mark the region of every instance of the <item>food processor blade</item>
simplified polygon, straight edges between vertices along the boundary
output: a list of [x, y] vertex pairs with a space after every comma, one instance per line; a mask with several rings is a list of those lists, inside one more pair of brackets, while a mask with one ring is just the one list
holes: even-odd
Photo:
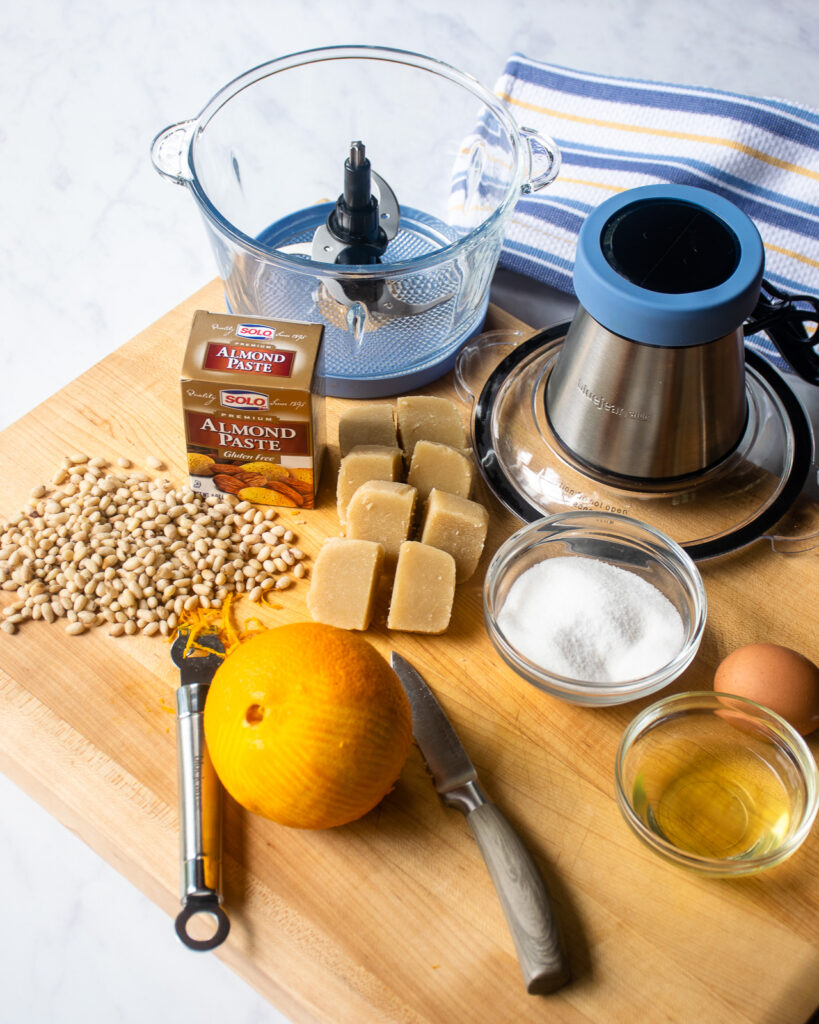
[[[400, 205], [393, 190], [385, 180], [372, 169], [363, 140], [353, 140], [344, 167], [344, 189], [324, 221], [315, 230], [311, 241], [278, 246], [278, 252], [308, 257], [315, 262], [354, 267], [384, 265], [382, 259], [389, 244], [397, 236], [401, 223]], [[373, 329], [379, 324], [373, 313], [384, 319], [418, 316], [451, 299], [455, 293], [454, 287], [428, 301], [416, 302], [402, 298], [387, 278], [370, 275], [348, 279], [326, 276], [321, 282], [328, 295], [347, 309], [344, 318], [350, 332], [359, 341], [366, 329]]]
[[[315, 261], [351, 265], [366, 265], [380, 263], [389, 242], [397, 233], [400, 225], [400, 209], [394, 192], [382, 178], [373, 172], [362, 140], [353, 140], [350, 145], [349, 155], [345, 161], [343, 190], [324, 224], [318, 228], [313, 238], [312, 257]], [[377, 196], [371, 189], [376, 184]]]

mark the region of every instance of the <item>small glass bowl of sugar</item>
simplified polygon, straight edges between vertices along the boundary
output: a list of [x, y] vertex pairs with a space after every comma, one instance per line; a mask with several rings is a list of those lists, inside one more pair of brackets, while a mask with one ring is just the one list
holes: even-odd
[[700, 645], [708, 608], [702, 579], [694, 562], [676, 542], [652, 526], [618, 514], [574, 510], [540, 519], [515, 532], [497, 551], [488, 568], [484, 584], [484, 615], [489, 637], [505, 662], [528, 682], [552, 695], [582, 706], [618, 705], [651, 694], [673, 682], [692, 661]]

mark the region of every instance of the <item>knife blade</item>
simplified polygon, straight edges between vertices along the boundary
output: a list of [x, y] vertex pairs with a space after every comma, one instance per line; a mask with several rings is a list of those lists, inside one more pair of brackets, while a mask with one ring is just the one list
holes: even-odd
[[487, 798], [479, 783], [476, 770], [432, 690], [414, 667], [396, 652], [392, 652], [391, 663], [408, 697], [412, 712], [413, 734], [443, 802], [464, 814], [478, 845], [500, 900], [515, 947], [527, 991], [531, 994], [545, 994], [555, 991], [570, 980], [570, 971], [549, 895], [541, 873], [530, 853], [499, 808]]

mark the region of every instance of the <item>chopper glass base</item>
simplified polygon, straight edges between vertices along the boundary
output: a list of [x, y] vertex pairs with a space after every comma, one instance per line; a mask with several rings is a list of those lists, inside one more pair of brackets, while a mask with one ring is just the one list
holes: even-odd
[[[309, 250], [316, 229], [324, 223], [333, 204], [321, 203], [276, 222], [259, 235], [257, 241], [268, 250], [287, 250], [291, 259], [308, 264], [311, 272], [297, 273], [254, 259], [235, 257], [224, 282], [229, 308], [240, 313], [251, 307], [258, 316], [324, 323], [323, 370], [327, 394], [347, 398], [377, 398], [423, 386], [452, 369], [459, 349], [482, 328], [488, 304], [488, 293], [476, 307], [464, 306], [466, 268], [455, 258], [416, 272], [394, 272], [386, 266], [380, 279], [375, 268], [370, 276], [380, 292], [377, 304], [370, 298], [357, 305], [352, 285], [346, 285], [337, 275], [338, 268], [328, 263], [326, 279], [309, 262]], [[420, 210], [401, 208], [401, 227], [383, 256], [393, 265], [431, 253], [455, 241], [454, 229]], [[478, 284], [482, 279], [479, 249], [469, 256], [469, 272]], [[395, 315], [392, 305], [412, 303], [412, 315]]]
[[810, 471], [813, 447], [811, 428], [801, 406], [781, 376], [762, 358], [747, 350], [746, 377], [748, 417], [745, 431], [735, 450], [717, 465], [696, 476], [671, 482], [629, 481], [594, 472], [574, 459], [552, 432], [546, 415], [545, 388], [569, 327], [564, 323], [517, 345], [520, 336], [507, 343], [505, 359], [497, 331], [492, 344], [482, 345], [492, 334], [476, 339], [461, 353], [455, 370], [459, 393], [474, 396], [472, 432], [476, 458], [487, 483], [508, 509], [525, 521], [572, 509], [614, 512], [647, 522], [675, 539], [693, 558], [701, 560], [738, 549], [766, 535], [781, 550], [803, 550], [819, 544], [819, 504], [814, 500], [797, 501]]

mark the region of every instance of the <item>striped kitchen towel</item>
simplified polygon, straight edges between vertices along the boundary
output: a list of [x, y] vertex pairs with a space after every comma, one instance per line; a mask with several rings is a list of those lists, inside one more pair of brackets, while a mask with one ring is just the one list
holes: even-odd
[[657, 83], [572, 70], [513, 54], [495, 88], [519, 123], [553, 137], [562, 152], [562, 168], [557, 180], [542, 191], [519, 199], [505, 239], [500, 265], [570, 293], [577, 233], [586, 215], [608, 196], [636, 186], [661, 183], [687, 184], [707, 188], [731, 200], [754, 220], [765, 246], [767, 280], [790, 293], [819, 294], [819, 112], [782, 100], [756, 98], [705, 88]]

